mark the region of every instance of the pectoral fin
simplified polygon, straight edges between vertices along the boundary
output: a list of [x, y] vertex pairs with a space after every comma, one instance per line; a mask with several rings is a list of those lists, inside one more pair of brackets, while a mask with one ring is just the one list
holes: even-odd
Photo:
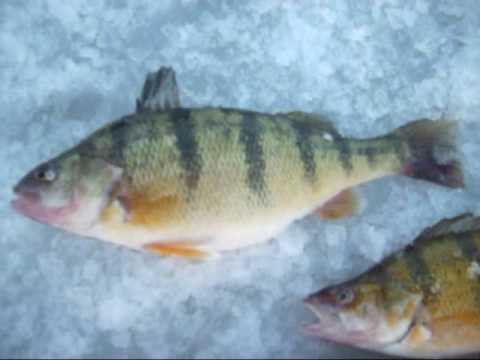
[[193, 259], [205, 259], [211, 256], [210, 253], [200, 250], [193, 245], [183, 242], [171, 242], [165, 243], [153, 243], [143, 246], [143, 249], [157, 254], [163, 256], [174, 256]]
[[432, 333], [428, 325], [420, 323], [415, 323], [410, 330], [408, 335], [405, 340], [405, 342], [414, 347], [416, 346], [420, 346], [421, 344], [426, 342], [431, 339], [432, 335]]
[[357, 197], [352, 190], [348, 189], [339, 193], [335, 196], [326, 202], [322, 207], [317, 210], [317, 214], [323, 219], [333, 220], [352, 216], [358, 212], [359, 208], [359, 201]]

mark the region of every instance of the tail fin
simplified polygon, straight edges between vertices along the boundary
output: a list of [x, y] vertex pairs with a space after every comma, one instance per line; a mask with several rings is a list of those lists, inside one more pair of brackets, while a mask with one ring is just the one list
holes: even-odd
[[450, 121], [444, 120], [435, 121], [426, 119], [420, 119], [412, 122], [395, 130], [394, 134], [398, 136], [408, 144], [408, 153], [407, 162], [402, 171], [404, 175], [433, 182], [448, 187], [456, 188], [464, 186], [464, 180], [460, 162], [456, 159], [457, 151], [455, 144], [455, 136], [456, 124]]

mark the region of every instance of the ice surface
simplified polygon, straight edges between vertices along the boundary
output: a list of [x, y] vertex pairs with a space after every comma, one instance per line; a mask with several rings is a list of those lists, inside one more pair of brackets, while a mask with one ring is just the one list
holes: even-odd
[[[480, 194], [480, 11], [476, 0], [450, 1], [239, 1], [152, 1], [148, 0], [62, 1], [5, 1], [0, 1], [0, 117], [1, 125], [0, 174], [0, 275], [0, 356], [127, 356], [250, 357], [254, 356], [333, 357], [366, 355], [302, 336], [301, 326], [314, 320], [299, 300], [321, 287], [357, 274], [413, 239], [425, 227], [442, 218], [468, 210], [480, 210], [478, 201]], [[268, 244], [225, 256], [219, 260], [197, 263], [137, 253], [97, 241], [77, 237], [25, 219], [8, 208], [12, 186], [30, 167], [70, 146], [107, 121], [133, 110], [146, 72], [156, 70], [161, 64], [175, 67], [182, 101], [186, 106], [219, 105], [275, 112], [293, 110], [314, 111], [331, 117], [344, 135], [365, 137], [382, 134], [417, 117], [448, 117], [459, 120], [461, 149], [467, 172], [467, 191], [454, 191], [409, 179], [391, 178], [360, 186], [364, 210], [359, 216], [345, 221], [323, 222], [307, 217]]]

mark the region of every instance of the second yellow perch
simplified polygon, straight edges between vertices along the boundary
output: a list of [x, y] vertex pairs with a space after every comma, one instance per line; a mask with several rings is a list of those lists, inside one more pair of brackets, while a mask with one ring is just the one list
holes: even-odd
[[346, 283], [324, 289], [306, 299], [306, 303], [318, 317], [318, 323], [307, 328], [308, 333], [329, 340], [362, 348], [396, 355], [414, 357], [453, 357], [480, 351], [480, 218], [467, 214], [451, 220], [445, 220], [423, 233], [413, 245], [389, 258], [363, 275]]

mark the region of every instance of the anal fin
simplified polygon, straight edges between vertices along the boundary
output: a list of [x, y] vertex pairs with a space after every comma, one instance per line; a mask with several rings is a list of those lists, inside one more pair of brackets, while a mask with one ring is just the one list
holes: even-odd
[[343, 218], [352, 216], [358, 212], [359, 208], [359, 201], [357, 197], [350, 188], [342, 191], [326, 202], [322, 207], [317, 210], [317, 214], [323, 219], [331, 220]]
[[199, 249], [193, 245], [183, 242], [169, 242], [163, 243], [154, 243], [148, 244], [143, 246], [143, 249], [157, 254], [163, 256], [173, 256], [192, 259], [205, 259], [211, 257], [210, 253]]

